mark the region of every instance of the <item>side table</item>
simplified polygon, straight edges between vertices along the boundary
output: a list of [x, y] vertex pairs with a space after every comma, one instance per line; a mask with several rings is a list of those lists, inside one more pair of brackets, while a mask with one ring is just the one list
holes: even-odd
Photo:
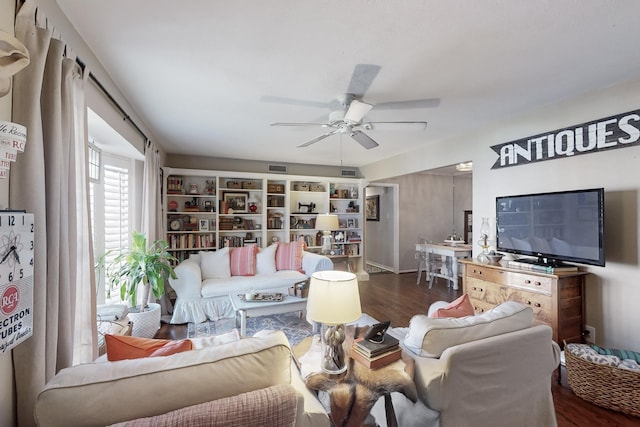
[[[413, 359], [406, 357], [378, 369], [370, 369], [349, 358], [346, 372], [339, 375], [329, 375], [322, 372], [320, 366], [320, 339], [318, 335], [311, 337], [307, 337], [292, 349], [295, 358], [307, 387], [313, 390], [326, 392], [329, 396], [329, 414], [332, 421], [335, 425], [345, 426], [362, 426], [367, 418], [372, 407], [380, 397], [385, 396], [385, 412], [388, 427], [397, 426], [397, 422], [391, 399], [391, 392], [400, 392], [413, 402], [417, 402], [417, 395], [415, 385], [413, 381]], [[366, 329], [349, 327], [347, 337], [345, 341], [345, 353], [348, 354], [354, 337], [363, 334]]]

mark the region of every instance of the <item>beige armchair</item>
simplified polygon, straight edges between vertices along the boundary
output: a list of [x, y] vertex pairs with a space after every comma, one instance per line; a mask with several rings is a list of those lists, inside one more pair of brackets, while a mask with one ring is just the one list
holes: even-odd
[[[552, 339], [552, 329], [547, 326], [532, 326], [532, 310], [524, 305], [510, 301], [482, 314], [456, 319], [431, 319], [423, 315], [413, 317], [410, 327], [393, 333], [401, 332], [402, 345], [415, 362], [414, 380], [420, 401], [415, 405], [397, 393], [393, 393], [393, 401], [400, 426], [449, 426], [498, 427], [502, 426], [545, 427], [557, 425], [551, 390], [552, 373], [560, 364], [560, 349]], [[372, 412], [378, 422], [384, 419], [382, 406], [377, 404]]]

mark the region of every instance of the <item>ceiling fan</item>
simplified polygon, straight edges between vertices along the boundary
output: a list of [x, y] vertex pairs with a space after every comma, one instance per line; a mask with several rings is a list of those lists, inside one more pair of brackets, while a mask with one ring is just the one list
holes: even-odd
[[262, 97], [263, 101], [314, 107], [323, 107], [332, 109], [327, 123], [316, 123], [276, 122], [269, 125], [274, 126], [305, 126], [329, 128], [329, 131], [297, 146], [306, 147], [333, 135], [340, 134], [345, 134], [351, 137], [366, 149], [371, 149], [380, 145], [362, 130], [372, 130], [381, 125], [407, 125], [420, 130], [426, 129], [427, 121], [388, 121], [384, 122], [376, 121], [363, 122], [364, 117], [372, 109], [394, 109], [427, 108], [439, 105], [440, 100], [436, 98], [371, 104], [362, 101], [363, 96], [380, 70], [381, 66], [370, 64], [358, 64], [355, 68], [346, 94], [333, 101], [326, 103], [269, 96]]

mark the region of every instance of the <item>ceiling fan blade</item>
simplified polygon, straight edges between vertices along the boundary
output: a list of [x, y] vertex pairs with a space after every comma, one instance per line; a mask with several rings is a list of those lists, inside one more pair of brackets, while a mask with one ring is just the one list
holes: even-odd
[[328, 137], [340, 132], [340, 129], [336, 129], [332, 131], [314, 138], [304, 143], [296, 146], [300, 148], [309, 146]]
[[430, 98], [428, 99], [420, 99], [403, 101], [391, 102], [384, 102], [375, 104], [375, 109], [403, 109], [426, 108], [432, 108], [440, 106], [440, 98]]
[[270, 126], [297, 126], [318, 127], [329, 127], [329, 125], [325, 123], [316, 123], [308, 122], [310, 123], [300, 122], [273, 122], [275, 123], [270, 123]]
[[372, 122], [366, 122], [362, 124], [362, 127], [367, 130], [387, 130], [398, 129], [399, 126], [403, 128], [403, 130], [408, 130], [421, 131], [426, 130], [427, 126], [427, 121], [374, 121]]
[[347, 93], [353, 94], [358, 98], [362, 98], [379, 72], [381, 68], [379, 65], [371, 64], [357, 64], [354, 69], [350, 82], [348, 86]]
[[354, 131], [349, 135], [366, 149], [371, 149], [377, 147], [379, 144], [376, 142], [374, 140], [364, 133], [360, 131]]
[[333, 105], [329, 102], [325, 102], [302, 100], [297, 99], [282, 97], [265, 95], [260, 98], [260, 102], [267, 102], [283, 104], [309, 107], [324, 108], [329, 108]]
[[348, 109], [344, 117], [344, 121], [351, 123], [359, 123], [363, 118], [374, 106], [357, 100], [353, 100], [350, 104]]

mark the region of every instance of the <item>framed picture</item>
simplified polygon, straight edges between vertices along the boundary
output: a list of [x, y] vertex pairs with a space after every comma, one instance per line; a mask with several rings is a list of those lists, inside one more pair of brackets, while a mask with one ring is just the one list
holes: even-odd
[[203, 210], [207, 212], [212, 212], [213, 210], [213, 202], [210, 200], [207, 200], [203, 201]]
[[209, 231], [209, 220], [207, 219], [199, 219], [198, 226], [199, 231]]
[[367, 196], [366, 199], [366, 213], [365, 211], [367, 221], [380, 221], [379, 200], [379, 195], [375, 195], [373, 196]]
[[348, 218], [347, 221], [347, 228], [355, 228], [356, 226], [356, 222], [355, 218]]
[[223, 195], [223, 202], [227, 203], [228, 209], [233, 209], [234, 213], [244, 213], [248, 212], [248, 206], [247, 202], [248, 198], [248, 193], [239, 193], [225, 192]]

